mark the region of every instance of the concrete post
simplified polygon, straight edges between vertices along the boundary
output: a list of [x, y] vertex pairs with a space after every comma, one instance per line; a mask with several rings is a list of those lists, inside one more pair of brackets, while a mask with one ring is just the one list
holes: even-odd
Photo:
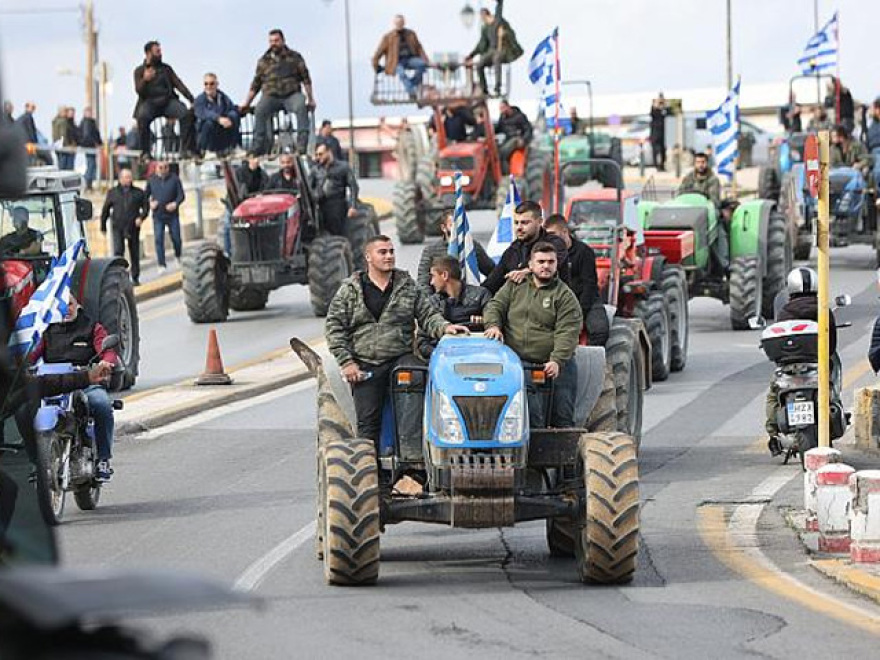
[[851, 501], [850, 519], [852, 543], [850, 549], [851, 558], [853, 562], [866, 563], [880, 563], [880, 470], [866, 470], [855, 473], [850, 477]]
[[804, 480], [804, 506], [806, 513], [806, 532], [818, 532], [817, 503], [817, 493], [818, 486], [816, 478], [818, 470], [831, 463], [841, 463], [841, 454], [839, 450], [832, 448], [815, 448], [806, 452], [804, 460], [805, 471], [803, 476]]
[[848, 553], [850, 549], [849, 513], [851, 498], [849, 483], [850, 476], [855, 473], [855, 469], [843, 463], [834, 463], [820, 468], [817, 473], [818, 492], [817, 497], [817, 506], [819, 537], [818, 547], [820, 552], [829, 553]]

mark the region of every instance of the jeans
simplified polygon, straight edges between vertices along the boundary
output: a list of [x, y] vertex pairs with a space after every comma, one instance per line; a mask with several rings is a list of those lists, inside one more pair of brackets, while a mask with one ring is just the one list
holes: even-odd
[[263, 95], [255, 108], [255, 116], [253, 146], [253, 151], [258, 155], [264, 155], [271, 150], [271, 120], [273, 115], [282, 110], [295, 115], [297, 124], [297, 149], [304, 154], [308, 148], [309, 128], [309, 118], [305, 95], [301, 92], [296, 92], [286, 97], [276, 97]]
[[87, 189], [91, 189], [92, 185], [96, 178], [97, 174], [97, 156], [93, 153], [88, 153], [85, 155], [86, 165], [86, 169], [84, 177]]
[[139, 284], [140, 266], [140, 246], [139, 229], [135, 228], [127, 232], [124, 229], [112, 226], [112, 240], [114, 257], [124, 257], [125, 244], [127, 240], [130, 259], [130, 272], [132, 280], [134, 284]]
[[197, 147], [199, 152], [211, 151], [219, 153], [231, 150], [240, 143], [239, 121], [234, 118], [232, 127], [228, 128], [223, 127], [215, 121], [201, 121], [198, 126], [197, 133]]
[[[180, 123], [182, 149], [185, 153], [192, 151], [194, 146], [193, 127], [194, 129], [193, 115], [178, 99], [174, 98], [167, 101], [141, 101], [137, 110], [137, 119], [139, 138], [139, 144], [143, 154], [150, 155], [152, 139], [150, 125], [155, 119], [161, 117], [177, 119]], [[167, 145], [165, 145], [166, 151], [168, 151]]]
[[576, 361], [573, 357], [562, 366], [554, 385], [553, 401], [548, 423], [548, 415], [544, 409], [543, 402], [530, 392], [528, 397], [529, 407], [529, 419], [531, 428], [572, 428], [574, 424], [575, 401], [577, 390], [577, 368]]
[[108, 392], [101, 385], [92, 385], [84, 390], [89, 406], [90, 413], [95, 422], [95, 432], [98, 455], [98, 460], [109, 460], [112, 456], [112, 451], [114, 431], [114, 413]]
[[489, 90], [486, 75], [486, 69], [492, 67], [494, 70], [495, 95], [499, 95], [501, 91], [503, 55], [499, 49], [489, 51], [480, 57], [480, 60], [477, 66], [480, 85], [484, 94], [489, 95]]
[[652, 140], [651, 143], [653, 164], [658, 171], [665, 171], [666, 157], [666, 151], [665, 142]]
[[381, 434], [382, 416], [390, 388], [390, 377], [401, 358], [397, 358], [385, 362], [379, 365], [360, 364], [360, 369], [373, 375], [366, 380], [351, 385], [357, 419], [357, 435], [362, 438], [372, 440], [376, 446], [377, 456], [379, 451], [379, 442]]
[[880, 147], [874, 147], [871, 152], [873, 157], [873, 167], [874, 185], [880, 188]]
[[[427, 69], [427, 64], [421, 57], [410, 57], [399, 62], [397, 67], [396, 72], [404, 87], [409, 95], [414, 95], [421, 84], [424, 74]], [[407, 70], [412, 70], [413, 74], [410, 78], [407, 74]]]
[[156, 255], [158, 264], [162, 267], [166, 267], [165, 242], [165, 230], [167, 226], [170, 233], [175, 256], [180, 259], [182, 248], [181, 229], [179, 215], [175, 213], [174, 215], [162, 217], [153, 216], [153, 221]]
[[75, 165], [75, 153], [62, 152], [58, 152], [57, 156], [58, 162], [58, 168], [61, 170], [73, 170]]

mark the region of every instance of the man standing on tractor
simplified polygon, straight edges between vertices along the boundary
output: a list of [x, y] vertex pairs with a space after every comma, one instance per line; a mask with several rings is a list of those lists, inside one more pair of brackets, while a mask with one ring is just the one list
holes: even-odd
[[378, 449], [382, 416], [389, 390], [391, 373], [402, 359], [413, 354], [413, 340], [417, 325], [429, 336], [439, 338], [446, 334], [467, 334], [467, 328], [447, 322], [428, 300], [428, 296], [418, 287], [406, 271], [395, 269], [395, 250], [390, 238], [381, 234], [368, 240], [364, 249], [367, 271], [356, 273], [344, 281], [331, 302], [325, 324], [325, 334], [329, 350], [341, 368], [342, 378], [351, 385], [357, 418], [357, 436], [373, 441]]
[[269, 48], [258, 61], [254, 78], [245, 101], [240, 110], [243, 114], [248, 111], [255, 97], [262, 91], [262, 96], [256, 107], [253, 143], [253, 152], [258, 155], [269, 153], [271, 146], [270, 124], [272, 116], [282, 110], [295, 115], [297, 123], [297, 148], [301, 154], [306, 152], [309, 138], [309, 112], [316, 108], [311, 78], [307, 65], [301, 54], [287, 47], [283, 33], [279, 28], [269, 31]]
[[503, 174], [508, 176], [510, 169], [510, 159], [515, 150], [525, 148], [532, 140], [533, 131], [531, 123], [518, 106], [511, 106], [507, 100], [503, 99], [500, 103], [500, 116], [495, 128], [495, 132], [500, 135], [504, 134], [504, 140], [498, 148], [499, 157]]
[[604, 346], [608, 338], [610, 330], [608, 316], [599, 292], [595, 253], [592, 248], [584, 242], [572, 236], [571, 228], [563, 215], [554, 213], [545, 221], [544, 227], [547, 232], [562, 239], [568, 250], [570, 277], [569, 286], [575, 294], [580, 304], [588, 339], [591, 346]]
[[516, 238], [504, 252], [496, 266], [482, 285], [495, 295], [508, 280], [517, 283], [524, 282], [531, 273], [529, 264], [532, 250], [538, 243], [545, 242], [550, 243], [557, 251], [557, 265], [554, 270], [564, 282], [568, 282], [570, 278], [568, 266], [568, 252], [564, 242], [557, 236], [551, 235], [542, 226], [543, 218], [541, 205], [532, 201], [524, 201], [514, 210], [514, 231]]
[[161, 46], [158, 41], [149, 41], [144, 47], [145, 61], [134, 70], [134, 84], [138, 99], [134, 112], [134, 117], [137, 121], [140, 147], [145, 158], [149, 158], [152, 143], [150, 125], [158, 117], [172, 118], [180, 121], [182, 149], [181, 156], [186, 157], [191, 154], [195, 146], [192, 115], [178, 98], [177, 91], [192, 104], [195, 98], [170, 66], [163, 62]]
[[574, 426], [574, 414], [577, 385], [577, 370], [574, 354], [579, 341], [583, 320], [579, 302], [570, 288], [557, 277], [557, 255], [555, 246], [542, 240], [532, 250], [529, 262], [529, 277], [518, 282], [508, 281], [487, 305], [484, 311], [485, 334], [487, 338], [503, 341], [525, 362], [543, 364], [545, 376], [555, 380], [552, 411], [546, 411], [536, 402], [529, 402], [530, 426], [535, 427], [550, 426], [558, 428], [570, 428]]
[[[452, 210], [446, 210], [440, 222], [441, 237], [432, 243], [426, 245], [421, 254], [417, 272], [417, 284], [430, 292], [432, 277], [432, 266], [435, 260], [448, 254], [448, 244], [454, 227], [454, 215]], [[481, 274], [486, 277], [491, 274], [496, 265], [493, 259], [488, 255], [480, 242], [474, 239], [474, 247], [477, 259], [478, 269]]]
[[333, 126], [330, 120], [326, 119], [322, 121], [316, 140], [316, 147], [323, 144], [328, 146], [336, 159], [343, 161], [347, 161], [346, 156], [342, 149], [339, 141], [333, 133]]
[[[377, 74], [383, 73], [388, 76], [397, 75], [411, 100], [415, 100], [423, 79], [424, 74], [430, 64], [429, 59], [415, 32], [405, 27], [405, 17], [398, 13], [393, 20], [393, 29], [383, 36], [372, 58], [372, 65]], [[379, 63], [384, 57], [384, 65]], [[407, 72], [412, 71], [411, 77]]]
[[850, 130], [844, 124], [839, 124], [831, 131], [831, 167], [849, 167], [859, 170], [864, 177], [868, 179], [872, 170], [872, 159], [865, 146], [859, 141], [852, 138]]
[[694, 169], [684, 177], [678, 189], [677, 194], [698, 193], [711, 200], [717, 208], [721, 202], [721, 183], [710, 167], [708, 155], [702, 152], [694, 154]]
[[[471, 324], [481, 324], [484, 309], [493, 296], [482, 287], [463, 282], [460, 264], [456, 258], [447, 255], [434, 258], [430, 268], [430, 286], [435, 292], [430, 297], [431, 304], [440, 311], [444, 318], [451, 323], [464, 325]], [[421, 330], [418, 337], [418, 352], [425, 360], [429, 360], [438, 341]]]
[[285, 153], [279, 158], [279, 170], [270, 176], [263, 190], [272, 191], [291, 191], [295, 196], [299, 191], [299, 183], [295, 169], [295, 158], [293, 154]]
[[665, 120], [671, 114], [666, 104], [664, 95], [661, 91], [653, 101], [650, 113], [650, 139], [652, 150], [653, 163], [656, 169], [660, 172], [665, 172], [666, 151], [665, 128]]
[[466, 58], [465, 64], [471, 66], [475, 57], [479, 56], [478, 73], [483, 95], [489, 95], [489, 88], [486, 76], [486, 69], [494, 67], [495, 96], [500, 96], [502, 87], [502, 64], [509, 64], [521, 57], [524, 51], [518, 42], [514, 31], [506, 20], [502, 17], [503, 7], [503, 0], [496, 0], [496, 10], [494, 15], [486, 8], [480, 9], [480, 18], [482, 23], [480, 40], [473, 50]]
[[123, 256], [127, 240], [130, 259], [130, 269], [132, 282], [135, 286], [139, 286], [140, 264], [140, 228], [150, 209], [148, 198], [144, 191], [133, 185], [133, 176], [130, 169], [122, 168], [119, 173], [117, 186], [109, 191], [105, 200], [101, 214], [100, 225], [101, 232], [106, 235], [108, 217], [110, 221], [113, 254], [118, 257]]
[[338, 236], [345, 236], [345, 220], [357, 216], [357, 207], [359, 188], [355, 175], [348, 164], [335, 158], [329, 146], [321, 143], [317, 148], [315, 154], [316, 165], [310, 172], [310, 184], [320, 207], [322, 226], [328, 233]]
[[[475, 127], [477, 123], [473, 113], [465, 106], [444, 106], [441, 113], [443, 124], [443, 128], [448, 142], [463, 142], [468, 141], [468, 127]], [[433, 135], [437, 131], [436, 120], [436, 114], [432, 113], [428, 123], [428, 132]]]

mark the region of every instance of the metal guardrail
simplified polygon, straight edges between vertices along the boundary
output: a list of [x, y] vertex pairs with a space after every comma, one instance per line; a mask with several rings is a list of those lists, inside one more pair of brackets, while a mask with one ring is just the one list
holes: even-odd
[[[459, 102], [472, 102], [505, 97], [509, 94], [511, 76], [510, 65], [502, 64], [501, 81], [496, 81], [494, 65], [486, 68], [486, 78], [488, 93], [484, 93], [479, 82], [478, 65], [447, 64], [429, 66], [425, 72], [420, 86], [415, 94], [411, 96], [398, 76], [379, 73], [375, 75], [371, 102], [375, 105], [392, 105], [415, 104], [420, 107], [453, 104]], [[413, 71], [407, 71], [407, 75], [411, 75]]]

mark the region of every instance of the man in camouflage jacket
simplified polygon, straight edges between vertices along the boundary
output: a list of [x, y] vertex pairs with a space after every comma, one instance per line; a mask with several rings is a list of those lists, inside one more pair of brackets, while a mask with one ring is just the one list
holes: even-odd
[[429, 301], [426, 293], [419, 288], [407, 272], [395, 268], [394, 247], [389, 238], [381, 235], [370, 239], [365, 247], [366, 272], [357, 272], [344, 281], [331, 302], [325, 325], [325, 334], [329, 350], [341, 368], [343, 378], [351, 384], [358, 424], [358, 437], [372, 439], [378, 446], [382, 415], [389, 389], [391, 373], [403, 357], [414, 355], [416, 325], [432, 337], [439, 338], [445, 334], [468, 333], [465, 327], [448, 323]]
[[272, 116], [282, 110], [295, 115], [297, 124], [297, 149], [304, 154], [307, 150], [309, 134], [309, 110], [314, 110], [316, 106], [309, 70], [301, 54], [287, 47], [282, 30], [274, 29], [269, 34], [269, 48], [257, 63], [256, 72], [246, 99], [241, 109], [243, 114], [249, 109], [255, 97], [262, 91], [262, 96], [255, 109], [254, 133], [252, 151], [259, 156], [268, 153], [271, 147], [270, 127]]
[[677, 194], [696, 193], [702, 194], [713, 202], [716, 207], [720, 206], [721, 200], [721, 187], [719, 179], [709, 167], [708, 156], [704, 153], [697, 153], [694, 157], [694, 168], [689, 174], [685, 176], [680, 185]]

